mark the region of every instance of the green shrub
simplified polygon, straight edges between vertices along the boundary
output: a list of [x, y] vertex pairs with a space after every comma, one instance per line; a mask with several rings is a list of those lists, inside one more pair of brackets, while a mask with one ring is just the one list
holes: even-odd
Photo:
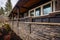
[[10, 25], [9, 24], [5, 24], [3, 25], [4, 27], [7, 31], [11, 31]]

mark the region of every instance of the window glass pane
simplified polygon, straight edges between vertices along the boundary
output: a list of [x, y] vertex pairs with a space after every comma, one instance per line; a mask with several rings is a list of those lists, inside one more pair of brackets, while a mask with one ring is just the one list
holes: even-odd
[[34, 16], [34, 10], [33, 10], [31, 11], [30, 12], [30, 16]]
[[43, 8], [43, 11], [44, 15], [48, 15], [51, 11], [52, 12], [51, 4], [47, 4], [49, 5], [45, 5]]
[[39, 16], [41, 15], [41, 9], [39, 8], [36, 9], [36, 14], [34, 15]]

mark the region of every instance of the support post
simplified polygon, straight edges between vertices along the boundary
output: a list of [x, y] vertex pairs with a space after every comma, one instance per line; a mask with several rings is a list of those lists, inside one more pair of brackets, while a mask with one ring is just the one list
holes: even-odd
[[13, 13], [12, 11], [12, 28], [13, 30], [14, 22], [13, 19], [14, 21]]
[[56, 7], [55, 1], [57, 0], [51, 0], [53, 1], [52, 5], [53, 3], [53, 11], [54, 13], [56, 8], [55, 5]]
[[17, 28], [18, 33], [17, 33], [19, 36], [19, 17], [20, 9], [21, 8], [17, 7], [17, 14], [18, 12], [17, 19], [17, 27], [18, 29]]

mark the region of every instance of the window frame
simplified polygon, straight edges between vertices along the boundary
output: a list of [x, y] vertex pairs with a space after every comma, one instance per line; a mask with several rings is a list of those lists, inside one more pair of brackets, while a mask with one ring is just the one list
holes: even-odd
[[37, 7], [35, 10], [35, 17], [36, 15], [36, 9], [40, 8], [39, 12], [40, 10], [39, 14], [40, 14], [39, 16], [41, 16], [41, 12], [41, 7]]
[[32, 17], [36, 16], [35, 15], [35, 12], [34, 12], [34, 16], [32, 16], [31, 15], [31, 12], [32, 11], [33, 11], [35, 10], [33, 9], [31, 10], [29, 11], [30, 13], [29, 15]]
[[[43, 10], [43, 16], [44, 14], [44, 6], [48, 5], [49, 3], [51, 7], [51, 12], [49, 13], [53, 12], [52, 8], [53, 6], [52, 5], [52, 1], [51, 1], [47, 3], [42, 5], [43, 9], [42, 12]], [[46, 14], [44, 15], [48, 15], [50, 14]]]
[[[40, 17], [38, 16], [36, 16], [36, 9], [40, 8], [41, 14], [40, 16], [45, 16], [47, 15], [44, 15], [43, 11], [43, 7], [46, 5], [51, 4], [51, 8], [53, 13], [53, 5], [52, 0], [48, 2], [36, 7], [30, 10], [29, 11], [29, 17]], [[34, 16], [30, 16], [30, 12], [33, 11], [34, 9]]]

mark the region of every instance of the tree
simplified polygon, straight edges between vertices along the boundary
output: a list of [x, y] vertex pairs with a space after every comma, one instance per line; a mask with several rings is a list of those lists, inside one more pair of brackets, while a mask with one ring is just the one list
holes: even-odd
[[5, 12], [7, 12], [7, 13], [11, 11], [12, 7], [11, 0], [7, 0], [5, 7]]
[[0, 16], [2, 14], [4, 14], [4, 10], [1, 6], [0, 12]]

